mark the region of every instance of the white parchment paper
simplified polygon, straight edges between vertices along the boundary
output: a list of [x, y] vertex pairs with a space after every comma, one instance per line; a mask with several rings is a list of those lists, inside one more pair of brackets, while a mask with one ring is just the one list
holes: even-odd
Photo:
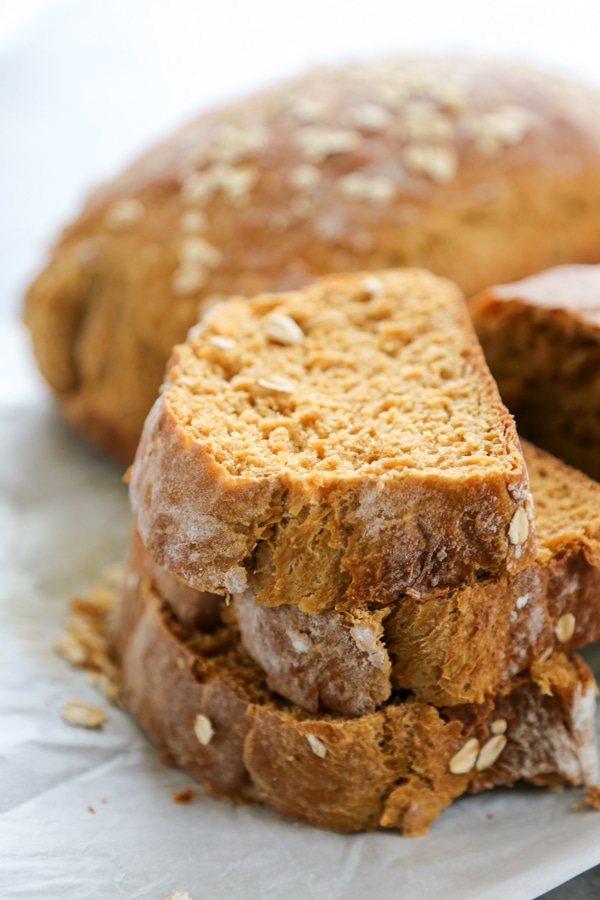
[[[426, 838], [404, 839], [393, 833], [341, 836], [286, 822], [261, 809], [231, 807], [199, 792], [189, 806], [174, 805], [171, 793], [192, 784], [188, 776], [159, 764], [156, 751], [125, 713], [109, 707], [78, 672], [53, 653], [52, 643], [61, 630], [68, 594], [98, 581], [102, 568], [122, 557], [129, 534], [129, 512], [120, 470], [90, 451], [62, 424], [28, 361], [23, 333], [17, 326], [5, 327], [0, 343], [0, 526], [2, 535], [0, 579], [0, 897], [63, 900], [165, 897], [178, 890], [188, 890], [193, 900], [308, 898], [323, 900], [361, 900], [366, 897], [455, 900], [534, 897], [600, 862], [600, 813], [570, 810], [581, 791], [549, 792], [520, 788], [461, 799], [443, 814]], [[61, 704], [72, 697], [108, 707], [109, 722], [98, 732], [69, 727], [60, 719]]]

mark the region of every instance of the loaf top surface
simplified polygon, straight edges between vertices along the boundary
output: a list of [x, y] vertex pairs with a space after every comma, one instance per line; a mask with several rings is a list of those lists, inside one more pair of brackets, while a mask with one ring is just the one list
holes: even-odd
[[42, 372], [58, 394], [67, 416], [100, 444], [130, 461], [172, 348], [208, 305], [225, 296], [293, 289], [327, 273], [414, 265], [453, 279], [469, 296], [490, 284], [516, 279], [558, 262], [600, 261], [600, 97], [596, 92], [524, 66], [458, 58], [411, 58], [319, 71], [204, 115], [144, 156], [118, 178], [98, 190], [55, 247], [50, 264], [31, 287], [26, 299], [26, 317]]
[[417, 269], [328, 277], [301, 291], [260, 296], [249, 301], [237, 297], [213, 309], [175, 352], [161, 395], [148, 419], [131, 476], [131, 498], [142, 538], [158, 562], [198, 589], [244, 591], [250, 571], [257, 591], [268, 603], [296, 602], [308, 610], [333, 605], [348, 593], [356, 600], [391, 598], [407, 588], [434, 594], [471, 580], [478, 574], [522, 565], [535, 551], [527, 473], [513, 422], [501, 402], [468, 318], [464, 301], [455, 285]]
[[472, 301], [473, 314], [478, 316], [486, 314], [488, 306], [509, 301], [517, 302], [543, 310], [558, 310], [576, 317], [589, 326], [600, 336], [600, 265], [566, 265], [552, 268], [514, 283], [497, 285], [489, 288]]

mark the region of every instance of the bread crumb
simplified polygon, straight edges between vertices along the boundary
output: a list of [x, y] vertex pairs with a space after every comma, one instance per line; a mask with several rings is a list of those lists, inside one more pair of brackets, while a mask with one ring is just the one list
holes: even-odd
[[95, 706], [85, 701], [75, 700], [70, 700], [65, 702], [61, 710], [61, 715], [64, 721], [68, 724], [92, 729], [101, 727], [108, 719], [106, 712], [103, 708]]
[[182, 805], [189, 805], [192, 801], [196, 793], [196, 787], [189, 787], [177, 792], [173, 792], [172, 797], [174, 803]]
[[165, 898], [165, 900], [192, 900], [190, 894], [186, 891], [183, 892], [179, 891], [172, 894]]
[[95, 808], [90, 805], [88, 805], [87, 808], [88, 812], [92, 814], [95, 814], [96, 812]]
[[585, 805], [596, 810], [600, 811], [600, 786], [590, 786], [587, 791], [584, 800]]
[[107, 568], [103, 574], [103, 579], [105, 583], [91, 587], [85, 595], [74, 595], [69, 598], [69, 613], [65, 625], [65, 632], [55, 641], [54, 648], [72, 666], [86, 670], [88, 674], [88, 681], [112, 704], [119, 705], [120, 697], [120, 679], [117, 668], [109, 654], [105, 633], [106, 620], [114, 606], [116, 593], [115, 589], [122, 569], [113, 565]]
[[168, 751], [164, 750], [159, 754], [158, 759], [161, 764], [167, 767], [175, 767], [176, 763], [172, 755]]

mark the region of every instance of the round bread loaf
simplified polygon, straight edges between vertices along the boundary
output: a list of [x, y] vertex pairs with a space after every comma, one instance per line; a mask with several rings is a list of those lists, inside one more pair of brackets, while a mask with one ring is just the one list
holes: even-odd
[[93, 195], [77, 221], [64, 231], [48, 265], [27, 293], [25, 315], [41, 370], [56, 393], [67, 417], [99, 446], [128, 462], [133, 456], [142, 425], [158, 389], [169, 352], [216, 297], [298, 287], [320, 274], [416, 264], [456, 280], [468, 296], [491, 284], [515, 279], [560, 262], [600, 261], [600, 99], [596, 92], [521, 66], [444, 58], [408, 59], [321, 71], [198, 119]]

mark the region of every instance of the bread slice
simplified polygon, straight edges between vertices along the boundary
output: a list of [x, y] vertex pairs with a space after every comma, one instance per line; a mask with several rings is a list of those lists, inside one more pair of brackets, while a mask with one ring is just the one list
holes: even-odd
[[473, 319], [491, 369], [497, 381], [503, 399], [516, 417], [520, 433], [595, 478], [600, 479], [600, 304], [600, 266], [560, 266], [515, 283], [494, 286], [475, 297], [471, 303]]
[[424, 267], [456, 281], [468, 296], [491, 284], [519, 278], [560, 262], [600, 262], [600, 99], [598, 91], [516, 63], [454, 57], [416, 56], [321, 69], [199, 117], [98, 190], [58, 240], [46, 267], [28, 291], [25, 312], [38, 362], [69, 420], [99, 445], [130, 463], [146, 416], [156, 396], [169, 354], [215, 297], [294, 289], [328, 273], [410, 265]]
[[210, 312], [187, 342], [175, 349], [163, 391], [148, 418], [131, 476], [131, 499], [141, 535], [154, 560], [194, 588], [221, 593], [240, 593], [250, 587], [258, 600], [270, 606], [289, 604], [311, 613], [339, 604], [385, 606], [405, 591], [416, 597], [440, 595], [482, 576], [520, 569], [534, 554], [535, 542], [527, 474], [513, 422], [501, 402], [468, 319], [462, 296], [454, 285], [417, 269], [325, 278], [302, 291], [229, 301]]
[[519, 672], [554, 650], [574, 649], [596, 639], [600, 633], [600, 485], [525, 441], [523, 445], [535, 505], [538, 551], [536, 559], [519, 572], [482, 580], [442, 597], [422, 599], [406, 594], [389, 607], [373, 611], [366, 607], [338, 608], [311, 615], [289, 605], [271, 609], [253, 600], [251, 590], [233, 596], [244, 647], [267, 673], [269, 687], [312, 712], [324, 707], [354, 716], [372, 711], [390, 696], [392, 688], [410, 689], [421, 699], [439, 705], [479, 702]]
[[589, 784], [597, 778], [594, 722], [595, 684], [589, 669], [577, 657], [556, 656], [538, 665], [534, 675], [519, 676], [482, 704], [439, 709], [410, 697], [395, 696], [377, 712], [353, 719], [331, 714], [312, 715], [268, 692], [261, 669], [239, 650], [236, 627], [225, 620], [208, 634], [178, 626], [152, 581], [139, 566], [138, 551], [134, 546], [111, 630], [114, 650], [121, 664], [124, 695], [129, 708], [152, 739], [212, 794], [236, 802], [261, 802], [286, 818], [342, 832], [398, 827], [407, 835], [423, 834], [452, 799], [465, 792], [475, 792], [524, 779], [538, 785]]

